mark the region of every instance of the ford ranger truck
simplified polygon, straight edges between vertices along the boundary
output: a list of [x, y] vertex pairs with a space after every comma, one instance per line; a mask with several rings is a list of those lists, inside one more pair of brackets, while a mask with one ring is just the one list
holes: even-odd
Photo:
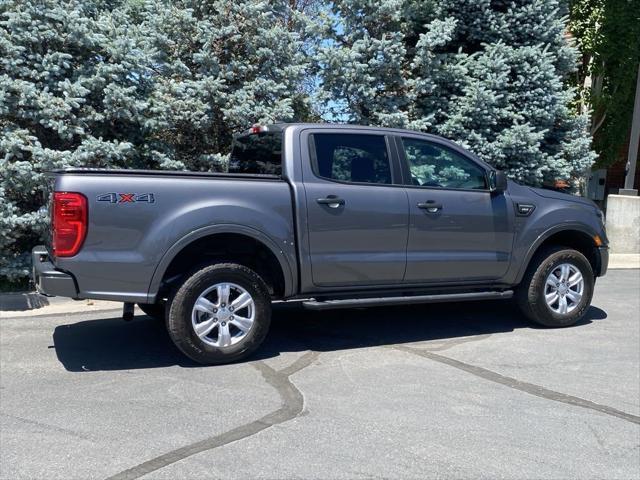
[[135, 303], [147, 314], [165, 321], [171, 338], [178, 348], [197, 363], [218, 364], [240, 360], [255, 351], [269, 332], [272, 301], [301, 301], [304, 307], [317, 310], [399, 304], [514, 298], [526, 318], [548, 327], [570, 326], [580, 320], [590, 307], [596, 277], [606, 274], [608, 253], [603, 215], [593, 202], [576, 196], [520, 185], [456, 144], [436, 136], [404, 130], [343, 125], [275, 124], [255, 127], [235, 138], [226, 173], [173, 171], [72, 169], [54, 172], [50, 179], [51, 235], [46, 245], [33, 248], [33, 278], [39, 292], [49, 295], [124, 302], [130, 316]]

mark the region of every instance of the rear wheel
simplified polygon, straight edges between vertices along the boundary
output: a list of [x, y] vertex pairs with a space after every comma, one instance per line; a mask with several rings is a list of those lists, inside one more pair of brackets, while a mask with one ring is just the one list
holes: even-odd
[[169, 334], [176, 346], [191, 359], [201, 364], [221, 364], [240, 360], [255, 351], [265, 338], [270, 325], [271, 311], [271, 302], [267, 287], [261, 277], [249, 268], [236, 264], [227, 263], [208, 266], [194, 272], [177, 290], [171, 299], [166, 322]]
[[584, 317], [591, 303], [594, 286], [594, 275], [589, 261], [578, 251], [564, 247], [551, 247], [537, 254], [529, 266], [521, 284], [516, 291], [516, 299], [520, 308], [528, 318], [539, 324], [550, 327], [563, 327], [573, 325]]

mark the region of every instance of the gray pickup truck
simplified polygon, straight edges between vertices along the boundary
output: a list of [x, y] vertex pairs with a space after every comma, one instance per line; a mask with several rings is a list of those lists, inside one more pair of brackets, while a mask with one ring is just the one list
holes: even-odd
[[584, 316], [590, 304], [596, 277], [606, 274], [608, 254], [603, 214], [591, 201], [557, 192], [518, 185], [458, 145], [437, 136], [402, 130], [340, 125], [277, 124], [254, 127], [235, 139], [227, 173], [73, 169], [57, 172], [51, 178], [51, 234], [47, 245], [33, 248], [33, 279], [41, 294], [125, 302], [125, 315], [131, 316], [134, 302], [148, 315], [163, 319], [176, 346], [197, 363], [214, 364], [235, 361], [250, 354], [263, 342], [270, 325], [272, 301], [300, 301], [309, 310], [470, 300], [514, 298], [528, 319], [549, 327], [569, 326]]

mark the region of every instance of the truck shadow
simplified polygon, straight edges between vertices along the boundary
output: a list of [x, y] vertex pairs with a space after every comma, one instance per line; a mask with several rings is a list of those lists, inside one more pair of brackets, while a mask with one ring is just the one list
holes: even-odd
[[[454, 304], [438, 304], [340, 310], [320, 312], [309, 311], [294, 305], [275, 305], [271, 330], [262, 347], [246, 361], [252, 361], [272, 358], [286, 352], [346, 350], [356, 348], [423, 342], [428, 342], [438, 349], [442, 349], [464, 337], [469, 338], [510, 332], [523, 328], [536, 329], [508, 302], [485, 302]], [[162, 322], [143, 316], [139, 316], [129, 323], [125, 323], [119, 318], [91, 320], [58, 326], [53, 333], [54, 347], [58, 358], [66, 370], [74, 372], [159, 368], [173, 366], [188, 367], [202, 367], [188, 359], [173, 345]], [[583, 320], [571, 328], [577, 328], [607, 317], [606, 312], [592, 305]]]

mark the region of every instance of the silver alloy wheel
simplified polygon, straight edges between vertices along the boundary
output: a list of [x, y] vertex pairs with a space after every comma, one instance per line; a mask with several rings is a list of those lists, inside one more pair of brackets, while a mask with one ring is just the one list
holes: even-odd
[[582, 274], [578, 268], [572, 264], [568, 263], [564, 263], [555, 267], [549, 274], [545, 283], [544, 293], [547, 306], [554, 312], [558, 314], [569, 314], [579, 305], [583, 295], [584, 289], [584, 279]]
[[197, 298], [192, 310], [192, 325], [195, 333], [204, 342], [215, 347], [226, 347], [236, 344], [244, 338], [252, 327], [255, 317], [255, 304], [251, 295], [241, 286], [231, 283], [218, 283], [207, 289]]

